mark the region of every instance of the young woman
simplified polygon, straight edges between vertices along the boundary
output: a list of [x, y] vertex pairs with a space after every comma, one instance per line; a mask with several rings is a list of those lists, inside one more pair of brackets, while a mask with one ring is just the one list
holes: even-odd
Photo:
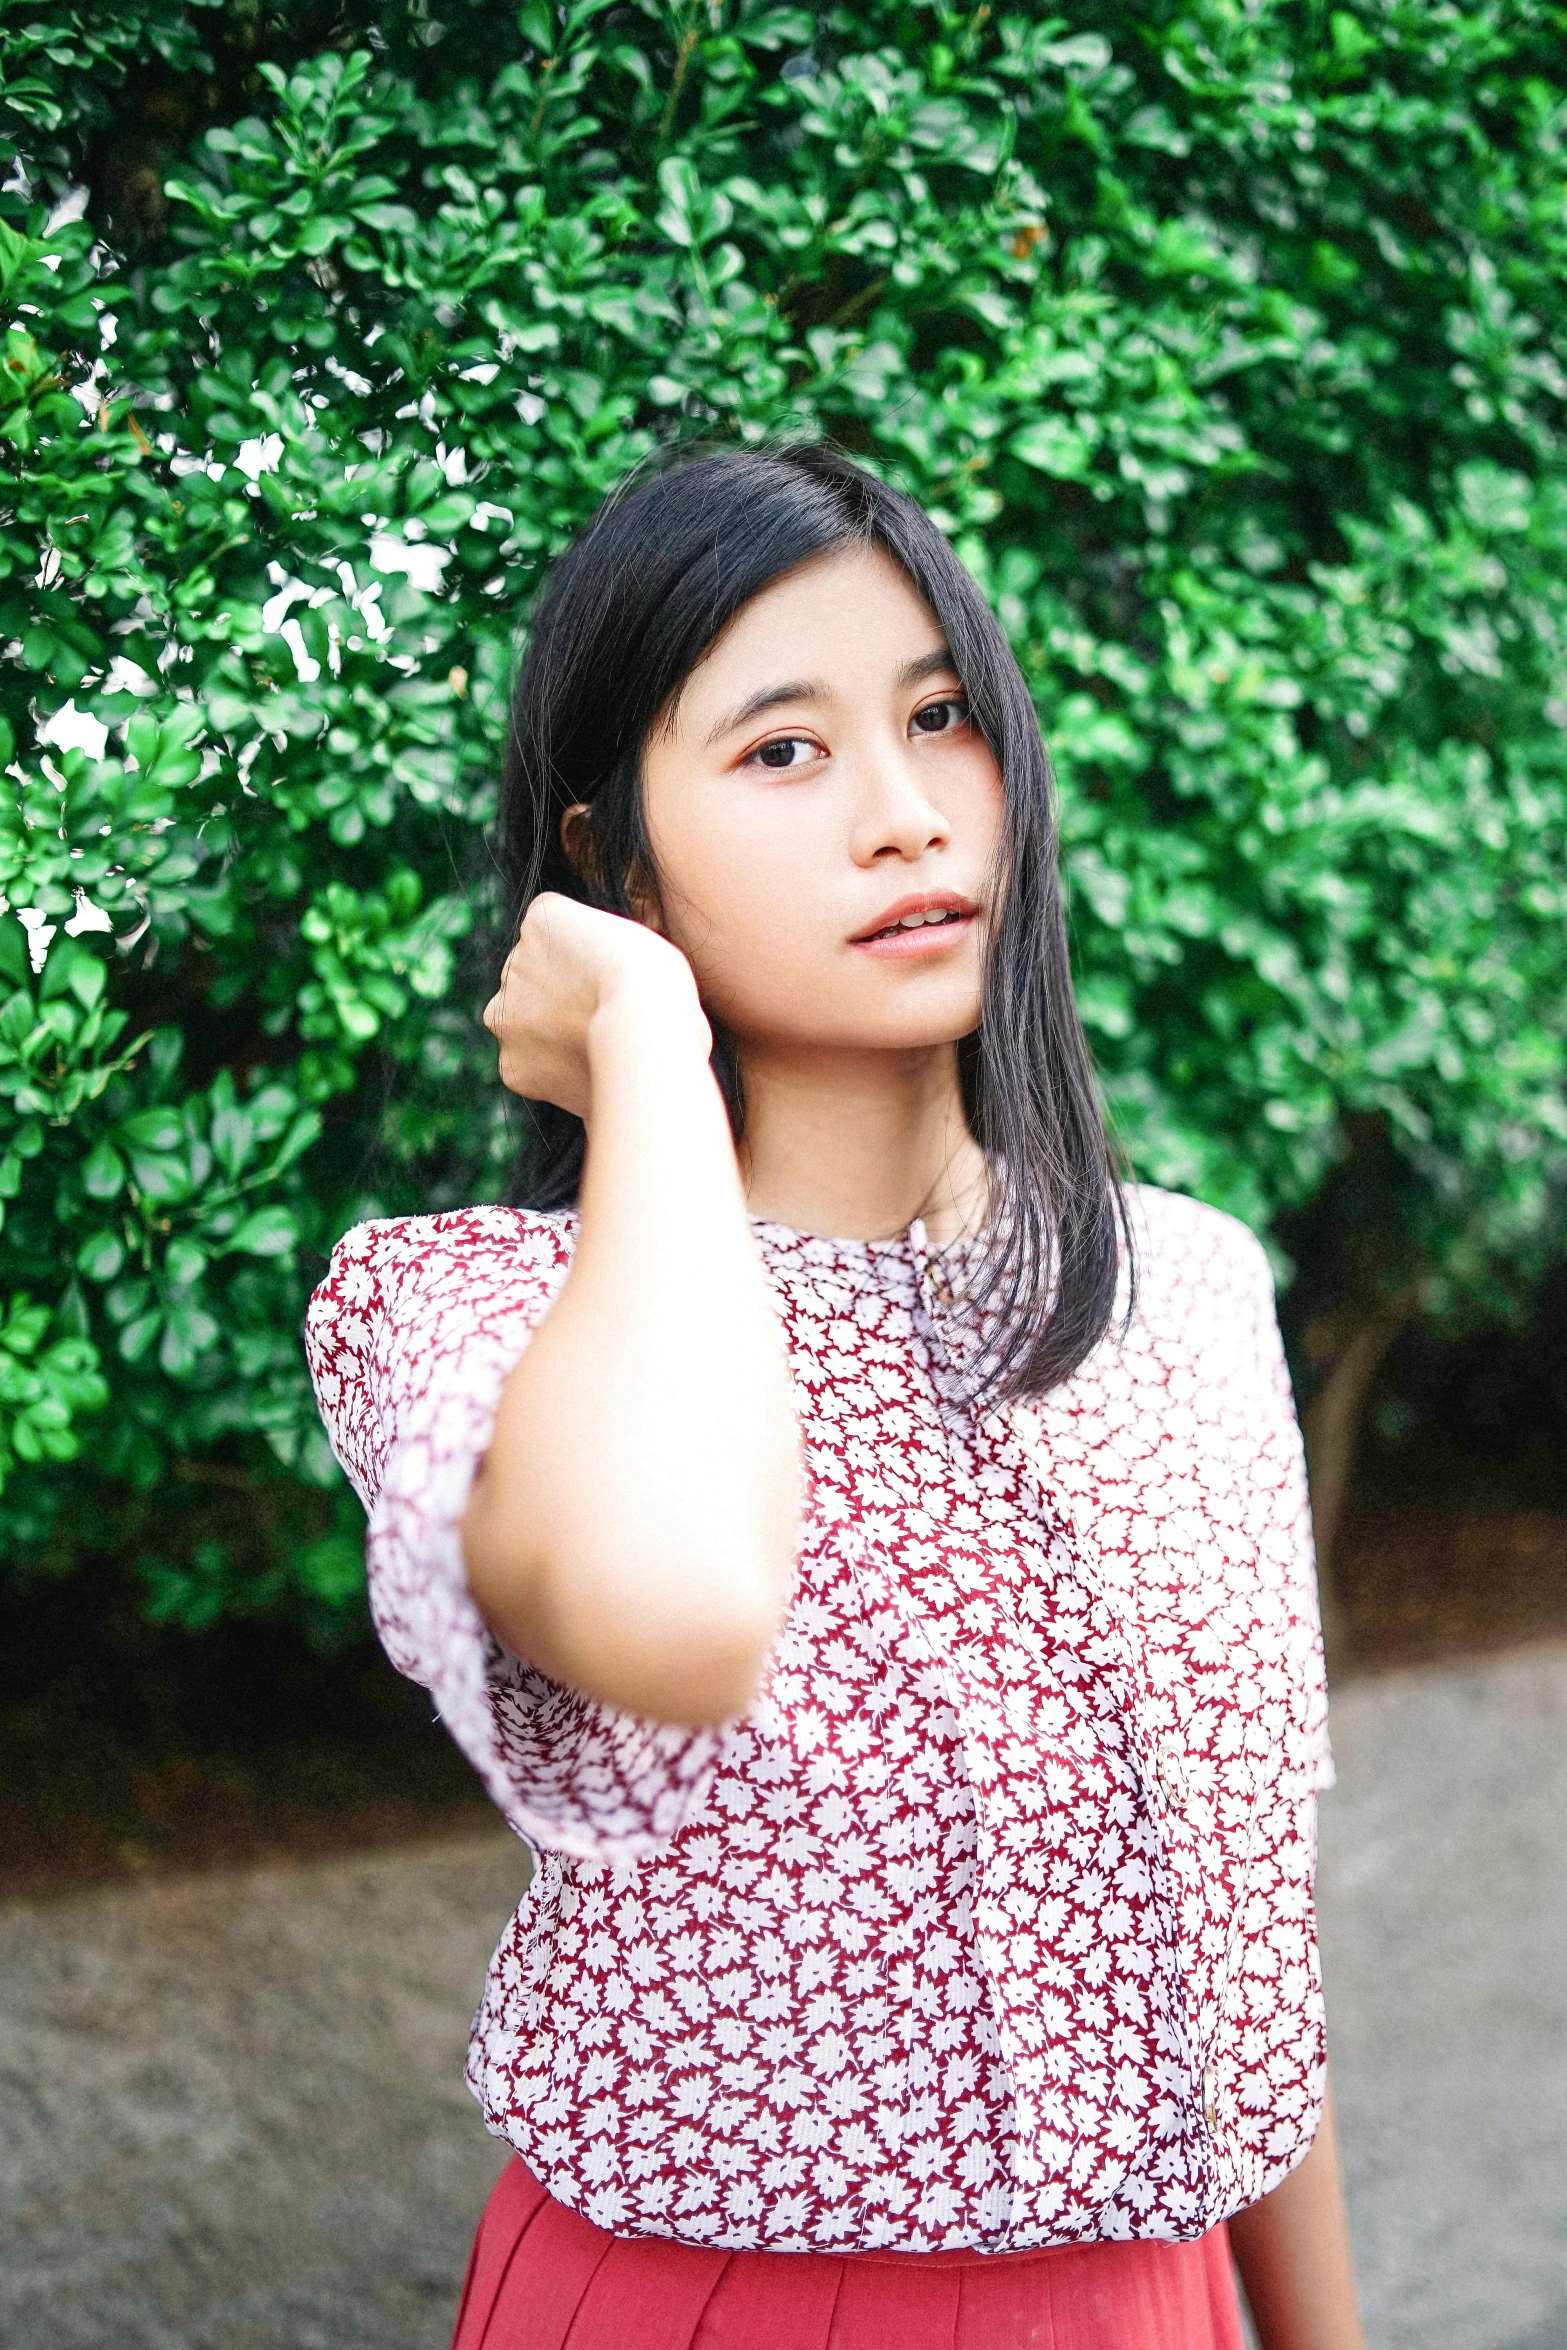
[[827, 449], [702, 455], [627, 486], [556, 569], [536, 614], [516, 693], [499, 832], [519, 928], [488, 1013], [504, 1083], [531, 1104], [525, 1205], [365, 1225], [343, 1240], [310, 1312], [312, 1369], [333, 1442], [368, 1506], [372, 1603], [392, 1661], [420, 1681], [538, 1861], [492, 1965], [468, 2069], [489, 2126], [516, 2150], [480, 2226], [457, 2330], [459, 2350], [1238, 2350], [1232, 2243], [1266, 2350], [1359, 2350], [1323, 2056], [1312, 1903], [1315, 1794], [1329, 1775], [1304, 1476], [1263, 1251], [1234, 1221], [1184, 1198], [1119, 1188], [1071, 998], [1047, 761], [1021, 674], [977, 589], [921, 510]]

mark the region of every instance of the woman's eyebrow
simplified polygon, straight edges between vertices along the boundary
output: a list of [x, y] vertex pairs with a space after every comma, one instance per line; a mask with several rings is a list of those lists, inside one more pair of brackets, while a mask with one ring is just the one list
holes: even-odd
[[943, 673], [958, 674], [949, 647], [942, 644], [905, 665], [898, 675], [898, 685], [905, 688], [918, 683], [930, 676]]
[[[759, 691], [718, 721], [706, 738], [708, 748], [769, 709], [785, 704], [819, 702], [827, 698], [827, 690], [820, 682], [795, 680]], [[942, 644], [902, 666], [895, 683], [903, 690], [937, 673], [957, 674], [949, 649]]]
[[721, 719], [710, 732], [707, 741], [709, 747], [726, 735], [737, 730], [765, 711], [778, 705], [797, 702], [818, 702], [826, 698], [826, 689], [819, 682], [793, 681], [759, 691]]

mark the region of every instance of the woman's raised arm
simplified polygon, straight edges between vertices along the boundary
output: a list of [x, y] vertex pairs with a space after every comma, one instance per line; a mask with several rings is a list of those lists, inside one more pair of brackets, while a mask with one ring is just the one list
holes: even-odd
[[741, 1711], [753, 1696], [786, 1603], [797, 1538], [800, 1478], [797, 1435], [782, 1341], [748, 1217], [725, 1108], [709, 1066], [710, 1038], [689, 966], [675, 948], [642, 926], [550, 894], [532, 905], [486, 1019], [501, 1044], [501, 1077], [514, 1090], [583, 1115], [589, 1131], [577, 1250], [566, 1284], [507, 1383], [462, 1528], [471, 1590], [495, 1634], [539, 1669], [597, 1699], [662, 1721], [706, 1725]]

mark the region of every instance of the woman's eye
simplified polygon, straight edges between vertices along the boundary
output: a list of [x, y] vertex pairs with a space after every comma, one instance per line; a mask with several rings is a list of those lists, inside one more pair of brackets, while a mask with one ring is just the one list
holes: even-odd
[[923, 707], [914, 714], [913, 725], [916, 730], [926, 734], [934, 734], [955, 729], [966, 721], [969, 713], [966, 699], [960, 696], [952, 696]]
[[774, 771], [790, 769], [802, 763], [814, 747], [808, 738], [779, 738], [761, 745], [750, 756], [755, 762]]

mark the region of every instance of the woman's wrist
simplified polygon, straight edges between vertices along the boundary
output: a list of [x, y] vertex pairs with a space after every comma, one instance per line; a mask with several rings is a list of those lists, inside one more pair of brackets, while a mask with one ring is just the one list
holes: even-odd
[[683, 956], [660, 943], [658, 951], [629, 957], [605, 982], [588, 1025], [585, 1047], [592, 1077], [608, 1076], [615, 1065], [623, 1065], [628, 1051], [641, 1063], [649, 1056], [664, 1067], [686, 1061], [705, 1069], [711, 1057], [712, 1033], [701, 1006], [694, 977]]

